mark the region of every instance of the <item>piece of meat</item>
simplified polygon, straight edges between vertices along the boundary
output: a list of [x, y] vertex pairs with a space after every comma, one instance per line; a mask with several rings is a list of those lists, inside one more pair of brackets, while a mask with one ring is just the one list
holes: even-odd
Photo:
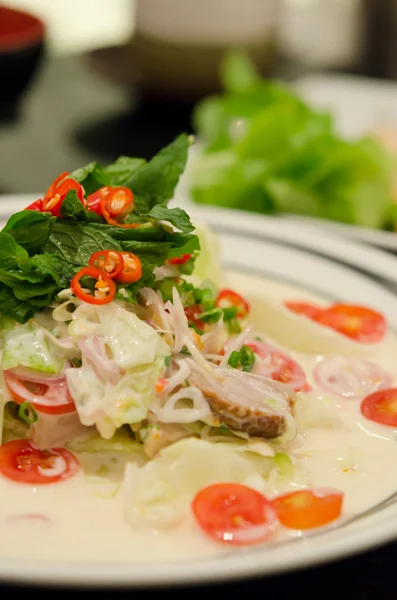
[[286, 418], [282, 415], [276, 415], [267, 413], [265, 406], [250, 406], [232, 403], [225, 399], [218, 396], [210, 390], [204, 390], [202, 384], [197, 386], [202, 390], [211, 407], [214, 414], [219, 418], [219, 422], [232, 430], [244, 432], [251, 436], [260, 437], [267, 439], [277, 438], [284, 434], [287, 428]]
[[292, 410], [295, 400], [295, 393], [284, 384], [264, 378], [254, 378], [247, 374], [236, 370], [216, 368], [214, 372], [216, 376], [212, 376], [193, 365], [189, 379], [189, 383], [199, 388], [207, 399], [215, 416], [219, 419], [220, 423], [236, 431], [240, 431], [253, 436], [269, 439], [280, 437], [287, 431], [288, 426], [295, 423], [292, 414]]

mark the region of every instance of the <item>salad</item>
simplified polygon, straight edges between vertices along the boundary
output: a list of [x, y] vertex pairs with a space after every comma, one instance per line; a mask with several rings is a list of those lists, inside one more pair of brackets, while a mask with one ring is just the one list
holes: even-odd
[[332, 220], [370, 228], [393, 229], [397, 220], [395, 199], [396, 155], [380, 135], [354, 140], [346, 140], [336, 133], [332, 116], [308, 106], [287, 84], [262, 79], [244, 54], [234, 52], [225, 57], [221, 74], [224, 90], [221, 95], [204, 98], [195, 108], [194, 125], [202, 145], [191, 163], [189, 182], [191, 196], [196, 202], [269, 214], [291, 213]]
[[[0, 485], [7, 479], [21, 487], [66, 486], [84, 471], [84, 456], [110, 453], [115, 463], [122, 456], [125, 463], [121, 493], [124, 519], [134, 528], [169, 529], [192, 517], [200, 534], [221, 545], [252, 545], [289, 531], [308, 530], [334, 522], [344, 514], [344, 490], [313, 487], [296, 453], [310, 424], [337, 427], [338, 419], [312, 386], [317, 385], [327, 394], [360, 402], [362, 417], [386, 427], [397, 427], [396, 392], [389, 373], [365, 357], [388, 337], [385, 318], [373, 309], [343, 304], [321, 306], [291, 298], [285, 303], [263, 304], [263, 332], [260, 336], [251, 321], [251, 303], [237, 290], [219, 286], [219, 282], [195, 277], [195, 263], [200, 261], [200, 244], [195, 227], [182, 209], [167, 207], [186, 162], [190, 139], [183, 133], [149, 162], [124, 156], [108, 167], [92, 163], [72, 173], [61, 173], [41, 198], [11, 218], [0, 233], [1, 401]], [[312, 354], [315, 383], [309, 383], [307, 372], [294, 357], [294, 352]], [[282, 331], [295, 341], [288, 352]], [[324, 355], [314, 358], [313, 346]], [[99, 472], [106, 478], [107, 468], [102, 465]], [[208, 273], [218, 271], [211, 263]]]

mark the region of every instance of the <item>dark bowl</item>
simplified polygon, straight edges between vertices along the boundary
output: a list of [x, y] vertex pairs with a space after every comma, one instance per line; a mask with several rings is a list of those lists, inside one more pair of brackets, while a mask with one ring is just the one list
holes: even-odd
[[44, 49], [44, 40], [45, 28], [43, 23], [37, 18], [29, 14], [6, 7], [0, 5], [0, 79], [1, 83], [0, 104], [0, 117], [10, 116], [17, 112], [18, 105], [29, 85], [39, 65]]

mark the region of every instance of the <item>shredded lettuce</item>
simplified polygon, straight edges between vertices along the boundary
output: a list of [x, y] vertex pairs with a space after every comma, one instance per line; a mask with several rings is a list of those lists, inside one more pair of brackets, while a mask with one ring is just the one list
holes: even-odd
[[138, 456], [144, 463], [147, 458], [141, 444], [135, 440], [131, 432], [129, 432], [127, 428], [123, 427], [116, 431], [114, 435], [109, 439], [104, 439], [95, 431], [90, 431], [65, 444], [69, 449], [76, 452], [83, 452], [92, 454], [99, 453], [116, 453], [133, 455], [134, 459]]
[[214, 443], [194, 438], [188, 438], [176, 442], [161, 451], [158, 456], [142, 467], [130, 462], [126, 467], [123, 487], [124, 507], [126, 519], [134, 526], [153, 527], [169, 527], [184, 519], [188, 513], [189, 504], [194, 494], [204, 487], [217, 482], [239, 482], [264, 492], [267, 488], [266, 479], [272, 471], [280, 468], [271, 457], [265, 457], [253, 452], [245, 444], [221, 443]]
[[[68, 385], [82, 423], [88, 426], [96, 425], [103, 438], [111, 438], [117, 429], [123, 425], [137, 423], [145, 419], [153, 398], [155, 384], [159, 377], [165, 370], [165, 359], [170, 353], [169, 348], [155, 330], [131, 312], [115, 303], [103, 306], [93, 306], [83, 313], [73, 313], [73, 319], [69, 327], [69, 333], [78, 340], [84, 338], [87, 345], [82, 347], [82, 366], [78, 368], [68, 369], [66, 373]], [[93, 337], [101, 338], [106, 350], [105, 363], [116, 371], [116, 380], [112, 382], [103, 370], [103, 365], [99, 363], [94, 351], [88, 354], [87, 346], [92, 346]]]
[[221, 95], [204, 98], [196, 107], [194, 114], [195, 129], [202, 143], [202, 149], [190, 166], [190, 190], [194, 200], [201, 203], [266, 213], [295, 213], [375, 228], [387, 228], [393, 225], [393, 159], [382, 145], [373, 139], [345, 140], [338, 135], [331, 115], [313, 109], [300, 99], [290, 86], [262, 79], [245, 55], [233, 52], [226, 57], [221, 69], [224, 91]]
[[4, 335], [4, 343], [1, 368], [5, 370], [21, 366], [26, 367], [41, 372], [51, 374], [57, 374], [62, 371], [65, 362], [64, 357], [59, 354], [56, 349], [47, 336], [44, 328], [38, 325], [33, 319], [24, 324], [15, 323], [13, 327], [8, 327]]

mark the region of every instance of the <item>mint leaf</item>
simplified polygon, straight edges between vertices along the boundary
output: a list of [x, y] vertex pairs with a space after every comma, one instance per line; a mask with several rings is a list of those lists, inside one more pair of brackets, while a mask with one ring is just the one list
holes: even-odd
[[133, 191], [135, 198], [135, 204], [137, 212], [142, 213], [148, 213], [152, 208], [158, 204], [163, 204], [173, 197], [174, 191], [179, 179], [185, 168], [188, 153], [189, 143], [189, 137], [185, 134], [181, 134], [169, 145], [163, 149], [153, 158], [147, 163], [140, 168], [136, 170], [124, 185]]
[[103, 219], [99, 215], [92, 211], [90, 211], [83, 205], [79, 199], [75, 190], [70, 190], [63, 201], [60, 209], [61, 217], [64, 218], [69, 218], [74, 220], [78, 220], [86, 222], [92, 222], [103, 223]]
[[170, 209], [166, 206], [162, 204], [157, 205], [149, 212], [147, 216], [157, 221], [165, 221], [169, 222], [181, 231], [185, 233], [192, 232], [194, 228], [187, 213], [183, 209], [177, 208]]
[[42, 213], [35, 211], [21, 211], [12, 215], [1, 232], [11, 234], [16, 242], [26, 250], [30, 254], [40, 252], [50, 233], [52, 224], [56, 219], [49, 213]]

